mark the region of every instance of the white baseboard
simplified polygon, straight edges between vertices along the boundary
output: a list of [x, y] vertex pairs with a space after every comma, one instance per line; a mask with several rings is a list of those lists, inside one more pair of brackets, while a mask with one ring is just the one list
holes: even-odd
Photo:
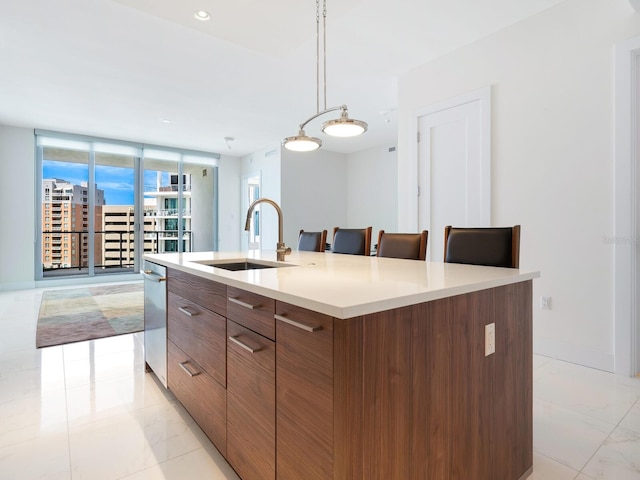
[[71, 286], [76, 285], [83, 286], [89, 284], [123, 282], [143, 281], [143, 276], [139, 273], [126, 273], [122, 274], [97, 275], [92, 277], [71, 277], [39, 280], [35, 282], [35, 288], [47, 288], [59, 286]]
[[538, 340], [534, 339], [533, 350], [535, 354], [537, 354], [585, 366], [596, 369], [614, 373], [615, 365], [615, 355], [573, 344], [566, 343], [551, 339]]
[[122, 274], [118, 274], [100, 275], [92, 277], [63, 277], [51, 279], [45, 279], [36, 281], [20, 282], [12, 282], [0, 283], [0, 291], [9, 291], [39, 288], [63, 287], [76, 285], [81, 286], [89, 284], [96, 284], [100, 283], [105, 284], [117, 282], [134, 282], [143, 280], [143, 276], [139, 273], [126, 273]]
[[20, 282], [10, 283], [8, 282], [4, 283], [0, 283], [0, 291], [6, 291], [21, 290], [32, 289], [36, 287], [35, 281], [30, 281], [26, 282]]

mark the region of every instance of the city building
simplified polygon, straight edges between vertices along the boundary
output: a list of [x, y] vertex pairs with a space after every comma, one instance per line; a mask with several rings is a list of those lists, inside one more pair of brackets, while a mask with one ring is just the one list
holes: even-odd
[[134, 264], [135, 240], [135, 224], [134, 207], [130, 205], [105, 205], [103, 209], [102, 233], [98, 235], [101, 239], [101, 243], [102, 261], [98, 264], [105, 268], [132, 268]]
[[[88, 245], [88, 211], [89, 207], [87, 182], [83, 182], [79, 185], [75, 185], [65, 180], [55, 178], [53, 179], [44, 179], [42, 185], [42, 226], [43, 236], [42, 249], [43, 267], [45, 271], [53, 269], [83, 267], [87, 265], [89, 252]], [[96, 188], [95, 195], [95, 213], [96, 223], [102, 222], [102, 209], [105, 204], [104, 191]], [[94, 241], [94, 251], [96, 256], [102, 255], [100, 240], [96, 237]]]
[[[157, 172], [155, 185], [145, 185], [144, 198], [145, 232], [145, 251], [147, 251], [147, 243], [151, 246], [153, 251], [160, 253], [178, 251], [179, 230], [178, 226], [179, 216], [179, 188], [178, 175], [172, 174], [168, 176], [169, 182], [165, 181], [166, 173]], [[192, 199], [192, 186], [190, 174], [184, 174], [182, 185], [182, 230], [183, 252], [192, 251], [192, 219], [191, 215]], [[153, 218], [152, 229], [147, 229], [149, 218]]]
[[[88, 265], [88, 214], [89, 210], [87, 182], [77, 185], [62, 179], [43, 179], [42, 192], [43, 203], [42, 214], [43, 241], [42, 246], [43, 270], [59, 274], [60, 269], [85, 269]], [[94, 267], [102, 270], [133, 269], [135, 260], [135, 240], [136, 222], [134, 205], [106, 205], [104, 189], [96, 189], [94, 249]], [[179, 236], [178, 222], [179, 218], [179, 190], [178, 175], [157, 171], [156, 184], [145, 186], [144, 201], [144, 251], [148, 253], [177, 252]], [[184, 251], [192, 251], [191, 208], [191, 175], [186, 173], [183, 177], [182, 190], [182, 238]]]

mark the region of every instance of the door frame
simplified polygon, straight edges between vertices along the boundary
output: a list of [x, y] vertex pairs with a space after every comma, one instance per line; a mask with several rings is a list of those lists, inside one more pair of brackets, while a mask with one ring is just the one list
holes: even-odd
[[614, 370], [617, 375], [634, 376], [640, 372], [639, 358], [640, 328], [638, 324], [638, 263], [637, 246], [639, 241], [637, 220], [638, 208], [638, 144], [639, 140], [637, 131], [639, 114], [637, 93], [638, 77], [637, 73], [640, 62], [640, 36], [618, 43], [615, 47], [614, 85], [615, 99], [615, 216], [615, 236], [612, 240], [614, 247], [614, 319], [615, 333]]
[[[419, 164], [420, 160], [419, 123], [421, 117], [476, 101], [480, 101], [481, 117], [481, 144], [482, 182], [483, 187], [482, 200], [483, 222], [491, 226], [491, 119], [492, 115], [491, 108], [491, 85], [430, 105], [420, 109], [415, 112], [411, 120], [411, 131], [416, 133], [416, 137], [413, 143], [412, 158], [413, 178], [417, 179], [414, 187], [416, 193], [414, 206], [415, 210], [412, 220], [413, 224], [412, 229], [417, 231], [419, 227], [419, 195]], [[430, 236], [439, 232], [429, 232]]]
[[[251, 179], [258, 179], [259, 197], [263, 197], [262, 190], [262, 171], [261, 169], [242, 174], [241, 187], [241, 195], [240, 208], [242, 212], [247, 212], [249, 207], [252, 202], [247, 195]], [[241, 249], [245, 250], [250, 249], [250, 234], [243, 235], [244, 231], [244, 221], [241, 221]], [[260, 236], [257, 243], [257, 249], [262, 250], [262, 229], [263, 219], [261, 213], [259, 216], [259, 226]], [[255, 211], [261, 212], [260, 204], [256, 206]], [[244, 218], [241, 214], [241, 218], [244, 220]]]

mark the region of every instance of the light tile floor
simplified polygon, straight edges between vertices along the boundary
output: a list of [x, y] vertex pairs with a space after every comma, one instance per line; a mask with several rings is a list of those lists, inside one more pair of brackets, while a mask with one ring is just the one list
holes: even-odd
[[[61, 479], [117, 480], [206, 480], [239, 479], [173, 396], [159, 384], [153, 375], [144, 373], [142, 333], [37, 350], [34, 346], [37, 315], [43, 289], [0, 293], [0, 480]], [[640, 480], [640, 379], [630, 379], [548, 358], [534, 356], [534, 472], [530, 480], [588, 480], [593, 479]]]

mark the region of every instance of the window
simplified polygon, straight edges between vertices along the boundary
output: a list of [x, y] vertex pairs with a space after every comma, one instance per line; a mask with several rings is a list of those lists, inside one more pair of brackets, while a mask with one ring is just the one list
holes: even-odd
[[177, 231], [178, 229], [178, 220], [176, 219], [166, 219], [165, 222], [165, 230], [170, 231]]
[[[126, 258], [132, 258], [131, 271], [139, 271], [143, 251], [162, 252], [166, 251], [177, 252], [198, 250], [217, 250], [217, 188], [215, 171], [220, 154], [148, 146], [140, 144], [52, 132], [36, 131], [38, 168], [42, 170], [43, 188], [38, 190], [38, 208], [53, 214], [48, 222], [44, 212], [40, 214], [42, 228], [36, 248], [37, 258], [46, 258], [44, 247], [46, 231], [67, 232], [72, 244], [82, 245], [82, 258], [76, 255], [52, 262], [42, 260], [42, 274], [37, 278], [63, 276], [55, 269], [74, 268], [74, 274], [96, 275], [116, 270], [95, 267], [105, 265], [107, 245], [117, 245], [121, 252], [108, 252]], [[138, 234], [136, 226], [144, 218], [144, 235]], [[113, 240], [107, 237], [119, 231], [122, 240]], [[199, 202], [194, 205], [191, 198], [194, 191]], [[198, 236], [191, 236], [195, 228], [198, 232]]]
[[177, 248], [178, 244], [177, 240], [166, 240], [164, 243], [165, 252], [177, 252]]

